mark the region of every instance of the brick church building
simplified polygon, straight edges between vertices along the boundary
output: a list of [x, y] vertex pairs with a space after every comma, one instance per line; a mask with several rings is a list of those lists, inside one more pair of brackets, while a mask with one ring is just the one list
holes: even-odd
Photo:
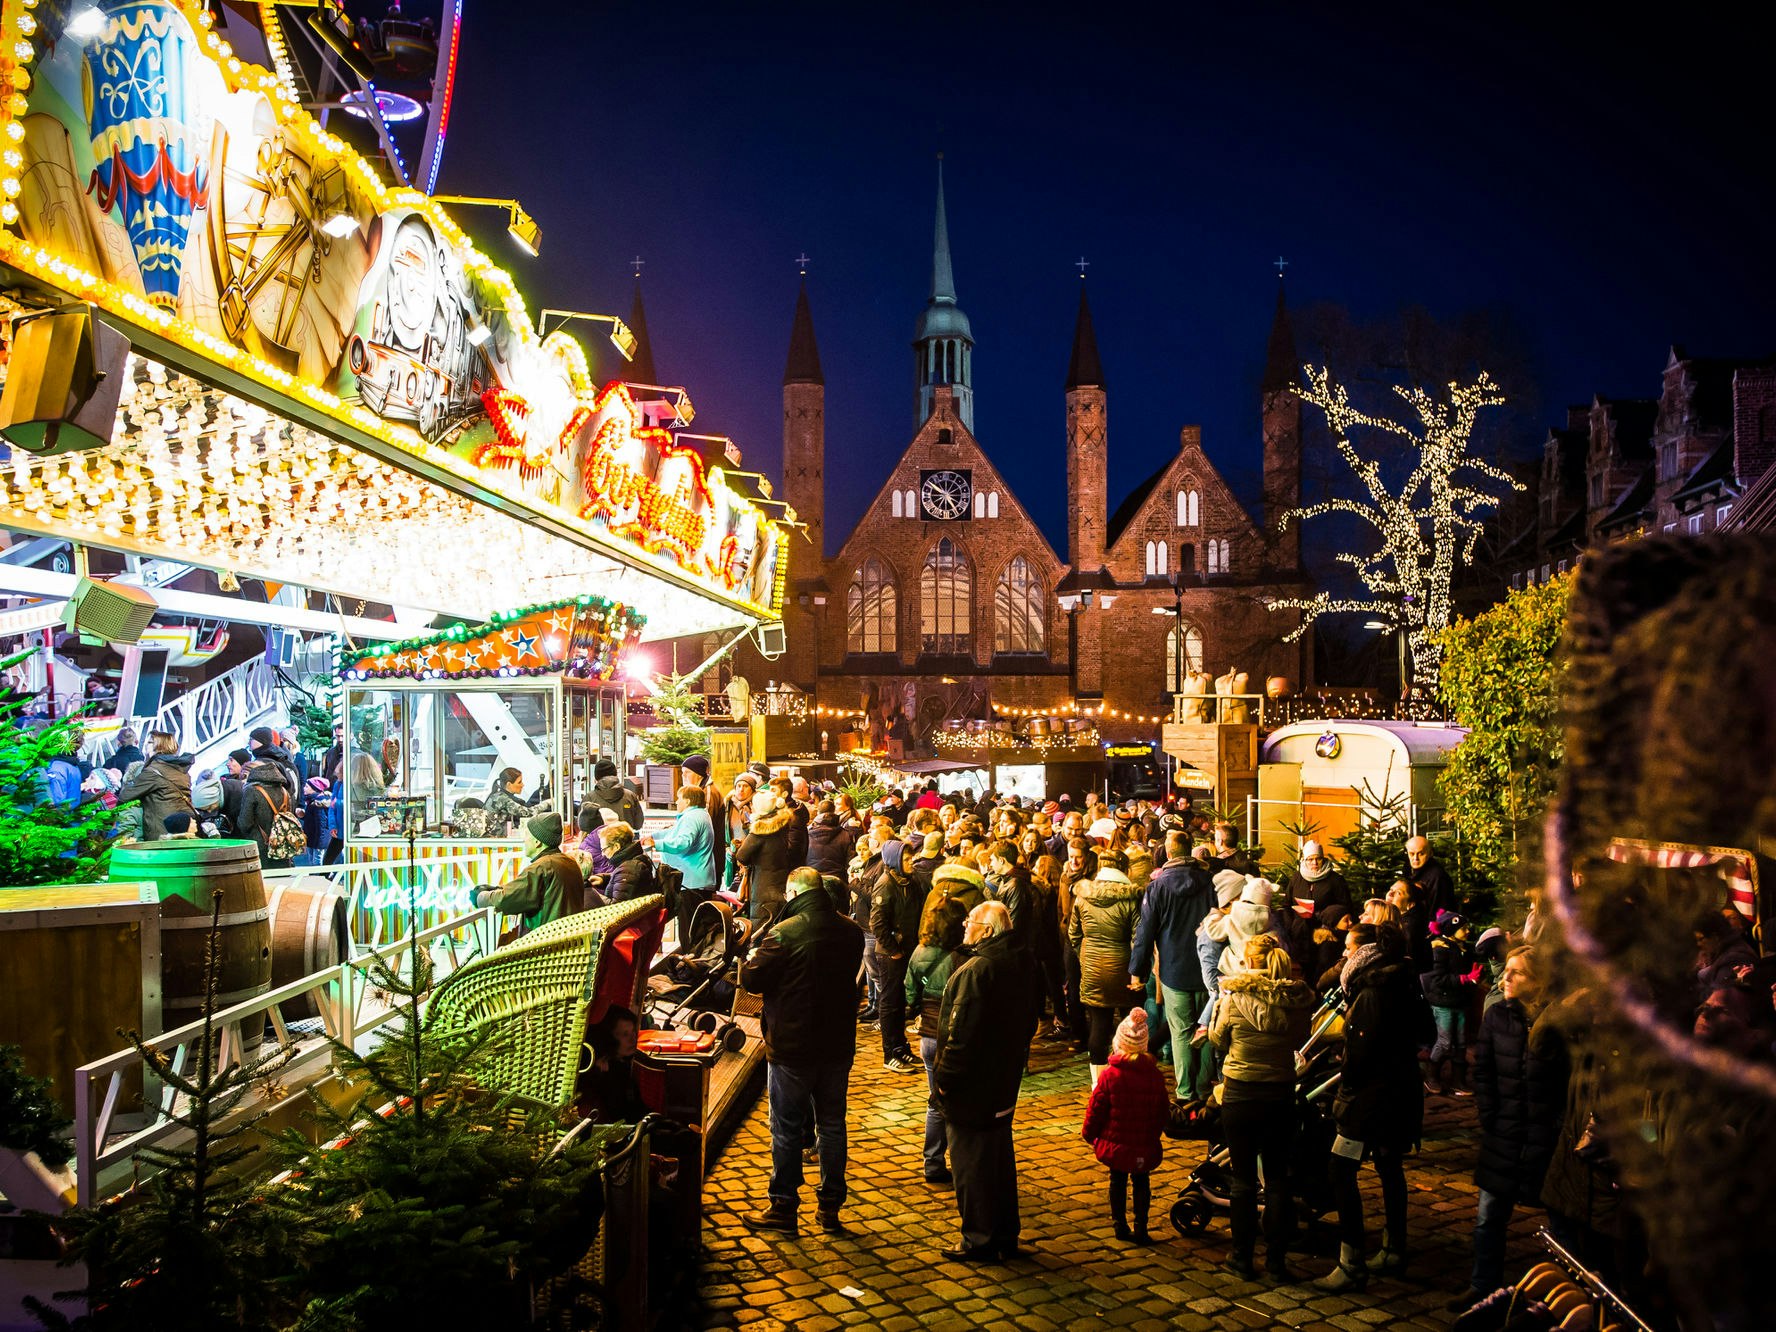
[[920, 741], [947, 719], [992, 717], [993, 709], [1098, 710], [1105, 739], [1152, 739], [1157, 728], [1139, 719], [1169, 712], [1181, 669], [1246, 670], [1256, 691], [1270, 674], [1305, 680], [1309, 645], [1282, 641], [1300, 619], [1265, 607], [1266, 598], [1303, 592], [1298, 534], [1275, 535], [1277, 517], [1300, 502], [1301, 405], [1291, 386], [1299, 367], [1280, 289], [1259, 406], [1264, 490], [1262, 520], [1247, 512], [1203, 452], [1200, 428], [1183, 426], [1175, 456], [1111, 505], [1109, 389], [1083, 284], [1062, 393], [1067, 446], [1068, 549], [1059, 554], [1019, 502], [1011, 479], [1054, 485], [1059, 478], [1020, 471], [1016, 442], [997, 442], [992, 453], [974, 434], [974, 337], [956, 292], [940, 173], [930, 293], [913, 339], [914, 431], [860, 520], [825, 559], [825, 387], [805, 280], [797, 298], [783, 383], [783, 498], [807, 526], [808, 541], [793, 543], [784, 617], [788, 650], [773, 662], [744, 650], [734, 665], [758, 690], [767, 679], [795, 683], [825, 709], [898, 708], [910, 717]]

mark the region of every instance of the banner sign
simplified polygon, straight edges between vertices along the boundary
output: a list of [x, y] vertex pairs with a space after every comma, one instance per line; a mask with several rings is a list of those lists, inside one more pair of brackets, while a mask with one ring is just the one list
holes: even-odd
[[214, 30], [207, 7], [187, 0], [104, 0], [97, 20], [67, 32], [60, 7], [5, 0], [0, 45], [0, 262], [258, 384], [270, 395], [322, 414], [598, 544], [691, 580], [718, 597], [772, 617], [780, 604], [786, 532], [667, 431], [648, 426], [616, 375], [600, 390], [579, 343], [560, 332], [539, 340], [510, 277], [480, 254], [441, 208], [417, 190], [387, 187], [367, 160], [320, 126], [275, 73], [240, 60]]

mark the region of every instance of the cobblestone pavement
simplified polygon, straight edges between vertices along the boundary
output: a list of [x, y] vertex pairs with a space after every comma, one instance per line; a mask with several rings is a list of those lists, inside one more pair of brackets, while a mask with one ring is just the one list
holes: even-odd
[[[1166, 1161], [1153, 1177], [1153, 1247], [1144, 1249], [1116, 1241], [1108, 1215], [1107, 1176], [1079, 1135], [1088, 1078], [1085, 1057], [1039, 1041], [1015, 1116], [1024, 1257], [1009, 1265], [974, 1266], [944, 1261], [938, 1253], [957, 1237], [953, 1193], [922, 1181], [921, 1154], [925, 1077], [884, 1072], [873, 1033], [860, 1032], [860, 1052], [850, 1080], [847, 1236], [827, 1236], [814, 1221], [810, 1166], [799, 1237], [751, 1234], [740, 1223], [741, 1214], [763, 1206], [769, 1170], [768, 1112], [762, 1094], [712, 1167], [706, 1185], [705, 1256], [693, 1290], [688, 1279], [664, 1322], [683, 1327], [793, 1328], [805, 1332], [851, 1326], [884, 1329], [1016, 1328], [1023, 1332], [1121, 1327], [1156, 1330], [1286, 1327], [1314, 1332], [1447, 1327], [1454, 1319], [1442, 1306], [1466, 1281], [1477, 1192], [1470, 1178], [1477, 1134], [1471, 1099], [1430, 1098], [1423, 1153], [1408, 1164], [1413, 1268], [1404, 1279], [1372, 1276], [1366, 1291], [1353, 1297], [1323, 1295], [1307, 1286], [1247, 1282], [1219, 1268], [1231, 1242], [1223, 1213], [1198, 1237], [1179, 1236], [1165, 1215], [1191, 1168], [1203, 1158], [1203, 1143], [1168, 1141]], [[1336, 1245], [1324, 1229], [1290, 1262], [1306, 1280], [1330, 1270]], [[1512, 1225], [1510, 1257], [1520, 1271], [1532, 1250], [1540, 1213], [1520, 1210]], [[1372, 1171], [1364, 1170], [1372, 1251], [1379, 1246], [1380, 1203]]]

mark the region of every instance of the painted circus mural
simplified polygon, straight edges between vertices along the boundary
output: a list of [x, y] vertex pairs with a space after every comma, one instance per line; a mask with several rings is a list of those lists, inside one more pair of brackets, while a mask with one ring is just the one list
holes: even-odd
[[[269, 72], [235, 58], [208, 28], [203, 7], [178, 0], [110, 0], [90, 37], [51, 30], [52, 10], [31, 19], [30, 61], [16, 47], [0, 53], [0, 122], [23, 162], [5, 171], [0, 257], [127, 319], [147, 314], [188, 346], [202, 347], [205, 335], [249, 354], [269, 385], [301, 380], [337, 395], [342, 416], [365, 409], [398, 434], [412, 432], [414, 452], [445, 451], [524, 503], [616, 536], [751, 606], [772, 610], [782, 531], [671, 444], [670, 432], [645, 428], [628, 395], [613, 383], [600, 389], [579, 343], [559, 333], [539, 341], [508, 278], [475, 250], [436, 205], [414, 190], [386, 187], [369, 164], [319, 126]], [[586, 489], [598, 477], [617, 477], [630, 487], [625, 500]], [[624, 362], [608, 360], [604, 376], [620, 380]]]

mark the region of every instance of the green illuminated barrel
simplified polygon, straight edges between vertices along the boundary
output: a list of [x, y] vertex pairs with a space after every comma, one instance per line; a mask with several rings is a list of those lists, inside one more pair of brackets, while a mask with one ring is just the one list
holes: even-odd
[[[201, 1019], [205, 988], [205, 958], [213, 905], [220, 894], [221, 912], [218, 923], [215, 1009], [219, 1011], [269, 991], [272, 973], [271, 918], [256, 843], [250, 840], [165, 839], [153, 842], [127, 844], [113, 849], [109, 871], [111, 879], [155, 883], [161, 910], [163, 1026], [168, 1031]], [[249, 1023], [242, 1027], [243, 1046], [250, 1051], [260, 1044], [264, 1024]]]

